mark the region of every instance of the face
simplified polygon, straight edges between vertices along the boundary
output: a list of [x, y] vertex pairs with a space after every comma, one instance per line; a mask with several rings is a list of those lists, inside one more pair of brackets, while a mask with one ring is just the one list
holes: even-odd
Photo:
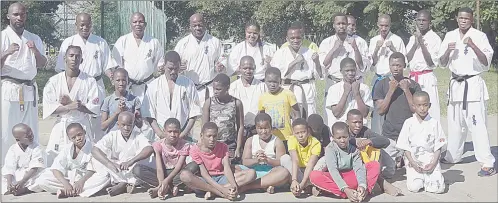
[[324, 125], [323, 123], [309, 123], [310, 128], [312, 132], [310, 133], [314, 134], [318, 134], [322, 133], [322, 132]]
[[288, 30], [287, 35], [287, 40], [291, 47], [296, 50], [300, 49], [302, 42], [302, 31], [298, 29], [291, 29], [293, 30]]
[[165, 75], [169, 77], [171, 80], [176, 81], [176, 80], [178, 77], [180, 65], [180, 63], [179, 61], [175, 63], [176, 62], [173, 62], [167, 61], [165, 65]]
[[14, 137], [19, 144], [24, 145], [29, 145], [33, 143], [34, 137], [33, 133], [31, 129], [27, 128], [28, 129], [17, 130], [13, 132]]
[[349, 135], [348, 131], [342, 130], [343, 131], [338, 131], [334, 132], [333, 136], [333, 141], [342, 149], [346, 149], [349, 143]]
[[465, 12], [459, 12], [457, 17], [457, 21], [460, 29], [462, 30], [466, 30], [470, 28], [472, 26], [473, 18], [472, 14]]
[[72, 48], [70, 49], [68, 49], [66, 54], [65, 57], [66, 63], [66, 67], [72, 70], [78, 70], [80, 65], [82, 61], [82, 57], [81, 53], [78, 49]]
[[349, 35], [354, 35], [356, 32], [356, 19], [354, 18], [349, 17], [347, 20], [348, 24], [347, 31]]
[[266, 84], [268, 89], [270, 93], [276, 93], [280, 90], [281, 78], [277, 76], [279, 75], [273, 74], [269, 74], [265, 76], [265, 84]]
[[256, 130], [260, 138], [260, 139], [267, 140], [272, 136], [272, 127], [270, 122], [268, 121], [261, 121], [257, 123], [256, 124]]
[[430, 22], [429, 15], [422, 13], [423, 14], [419, 14], [416, 19], [418, 29], [421, 31], [425, 31], [429, 29]]
[[250, 60], [244, 60], [246, 61], [242, 61], [239, 68], [241, 73], [242, 73], [242, 77], [247, 80], [253, 79], [254, 75], [255, 67], [254, 61]]
[[429, 98], [424, 96], [415, 96], [417, 97], [413, 97], [413, 105], [415, 109], [415, 111], [419, 116], [424, 117], [428, 114], [428, 111], [431, 105], [430, 101], [429, 103]]
[[133, 33], [137, 35], [143, 35], [147, 24], [145, 21], [145, 18], [141, 15], [136, 14], [135, 16], [134, 14], [131, 20], [131, 28]]
[[134, 126], [134, 116], [120, 116], [122, 117], [118, 117], [118, 121], [117, 123], [122, 135], [125, 137], [129, 137], [131, 134], [133, 130]]
[[24, 28], [25, 22], [27, 17], [26, 10], [24, 7], [20, 6], [15, 6], [11, 8], [9, 13], [7, 15], [8, 20], [9, 18], [10, 24], [11, 26], [17, 29], [22, 28]]
[[403, 70], [405, 66], [403, 59], [399, 58], [393, 58], [389, 60], [390, 71], [393, 76], [393, 77], [402, 76], [403, 74]]
[[308, 138], [310, 134], [308, 126], [302, 125], [297, 125], [293, 127], [293, 133], [294, 135], [297, 139], [300, 144], [306, 144]]
[[170, 124], [166, 126], [165, 126], [164, 130], [165, 138], [170, 144], [174, 145], [177, 143], [178, 143], [180, 132], [180, 127], [175, 124]]
[[356, 64], [350, 63], [346, 63], [344, 67], [341, 70], [341, 72], [345, 81], [351, 83], [355, 81], [356, 73]]
[[92, 23], [90, 18], [88, 16], [84, 15], [80, 16], [79, 16], [76, 21], [76, 27], [79, 35], [85, 38], [88, 38], [91, 32], [92, 27]]
[[361, 130], [363, 127], [363, 117], [360, 115], [350, 115], [349, 117], [348, 115], [347, 121], [350, 131], [354, 133], [354, 134], [358, 134]]
[[343, 16], [336, 16], [334, 20], [334, 22], [333, 26], [337, 34], [342, 34], [346, 33], [348, 25], [348, 21], [347, 17]]
[[206, 30], [204, 20], [200, 18], [196, 18], [190, 21], [190, 30], [193, 35], [197, 38], [201, 38], [203, 37]]
[[218, 134], [218, 130], [214, 129], [205, 129], [201, 134], [201, 141], [204, 146], [210, 149], [213, 149], [215, 146]]
[[126, 91], [126, 90], [128, 83], [128, 78], [126, 74], [122, 72], [115, 72], [117, 73], [113, 75], [113, 82], [115, 89], [116, 90], [120, 92]]
[[386, 38], [390, 30], [391, 23], [389, 19], [385, 18], [380, 18], [378, 21], [377, 25], [378, 25], [380, 35], [384, 38]]
[[213, 84], [214, 96], [218, 98], [228, 95], [228, 91], [229, 87], [225, 86], [219, 82], [213, 82]]
[[491, 23], [491, 30], [496, 30], [496, 23]]
[[256, 26], [252, 25], [253, 26], [248, 26], [245, 30], [245, 37], [246, 41], [254, 45], [257, 41], [259, 39], [259, 35], [260, 31]]
[[67, 135], [71, 142], [76, 146], [80, 148], [84, 146], [86, 140], [85, 139], [86, 131], [79, 127], [74, 127], [67, 132]]

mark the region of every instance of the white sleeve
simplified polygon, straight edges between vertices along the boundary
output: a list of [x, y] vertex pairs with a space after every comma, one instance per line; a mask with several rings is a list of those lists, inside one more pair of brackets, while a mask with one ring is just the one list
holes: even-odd
[[[62, 149], [53, 162], [52, 166], [49, 168], [53, 170], [54, 169], [59, 171], [63, 174], [65, 174], [68, 170], [68, 162], [67, 157], [70, 156], [66, 153], [69, 153], [71, 149], [72, 148], [71, 145], [66, 145], [64, 149]], [[66, 149], [68, 146], [70, 149]]]
[[364, 73], [370, 68], [371, 64], [371, 63], [368, 50], [368, 46], [366, 42], [367, 41], [362, 40], [362, 43], [358, 44], [359, 47], [358, 48], [360, 52], [362, 58], [363, 66], [361, 70], [360, 71]]
[[200, 102], [198, 92], [193, 82], [189, 81], [189, 83], [187, 91], [189, 93], [189, 97], [188, 98], [190, 99], [189, 104], [189, 113], [188, 117], [190, 118], [197, 117], [201, 115], [202, 115], [202, 107], [200, 106]]
[[328, 50], [329, 47], [327, 43], [328, 40], [325, 39], [320, 43], [319, 48], [319, 54], [318, 52], [319, 56], [320, 64], [321, 66], [325, 66], [324, 63], [324, 61], [327, 55], [330, 50]]
[[38, 36], [36, 36], [36, 40], [34, 42], [36, 47], [42, 56], [46, 57], [45, 50], [43, 43], [40, 37]]
[[126, 37], [127, 36], [123, 36], [119, 38], [114, 45], [114, 46], [112, 50], [112, 58], [114, 61], [114, 63], [116, 66], [123, 67], [123, 63], [122, 58], [124, 54], [124, 44], [123, 44], [125, 40], [122, 39]]
[[481, 35], [478, 40], [475, 40], [475, 44], [483, 53], [486, 57], [488, 64], [486, 65], [482, 64], [479, 60], [479, 64], [478, 68], [481, 70], [479, 71], [488, 71], [491, 64], [491, 62], [493, 55], [493, 49], [491, 46], [485, 33], [481, 33]]
[[[444, 54], [448, 48], [448, 44], [450, 43], [451, 37], [450, 33], [446, 33], [446, 34], [442, 42], [441, 43], [439, 50], [439, 55], [437, 61], [440, 66], [440, 67], [445, 68], [449, 66], [450, 61], [445, 65], [447, 66], [443, 66], [440, 59], [443, 54], [444, 56]], [[450, 59], [448, 60], [451, 60], [451, 52], [450, 55]]]
[[100, 108], [102, 103], [103, 102], [99, 99], [102, 98], [99, 94], [100, 94], [97, 83], [96, 83], [95, 79], [89, 77], [87, 80], [90, 80], [90, 88], [88, 93], [87, 98], [88, 99], [84, 105], [85, 105], [85, 107], [96, 115], [100, 115], [101, 113]]
[[43, 119], [45, 119], [52, 115], [55, 111], [61, 105], [58, 100], [59, 100], [59, 95], [57, 95], [57, 93], [56, 88], [57, 88], [54, 80], [58, 80], [58, 75], [54, 75], [56, 76], [51, 77], [47, 83], [46, 84], [43, 90], [43, 101], [42, 99], [43, 107]]
[[328, 93], [326, 99], [326, 108], [330, 108], [333, 106], [338, 104], [342, 96], [342, 91], [338, 88], [343, 88], [338, 86], [340, 84], [344, 84], [342, 83], [338, 83], [336, 84], [335, 84], [328, 89]]
[[409, 139], [410, 133], [410, 126], [411, 128], [409, 121], [412, 119], [406, 119], [404, 123], [399, 135], [398, 139], [396, 143], [396, 148], [407, 151], [411, 151], [410, 143]]
[[439, 36], [435, 35], [438, 37], [436, 37], [431, 41], [433, 42], [430, 47], [427, 47], [430, 54], [432, 60], [434, 64], [433, 68], [432, 66], [433, 69], [439, 66], [440, 48], [442, 42], [440, 37]]
[[32, 154], [31, 159], [29, 163], [29, 169], [38, 168], [46, 168], [46, 155], [43, 149], [39, 146], [35, 148], [34, 147]]
[[436, 135], [435, 141], [434, 148], [435, 146], [434, 151], [438, 150], [444, 147], [447, 143], [446, 137], [442, 127], [439, 121], [437, 122]]
[[111, 152], [112, 150], [112, 145], [113, 135], [114, 131], [110, 131], [110, 132], [106, 134], [106, 135], [102, 137], [102, 139], [97, 142], [94, 146], [95, 147], [99, 148], [105, 154], [107, 154]]
[[[17, 167], [17, 162], [15, 153], [13, 147], [11, 146], [8, 150], [6, 154], [6, 156], [4, 160], [4, 165], [2, 168], [2, 176], [9, 175], [15, 175], [15, 174]], [[14, 144], [17, 145], [17, 143]]]
[[164, 51], [163, 47], [160, 42], [156, 39], [155, 40], [157, 45], [157, 49], [155, 55], [155, 67], [157, 72], [159, 69], [159, 67], [163, 66], [165, 64], [164, 55]]
[[145, 94], [144, 98], [142, 102], [141, 112], [143, 117], [156, 119], [156, 106], [157, 108], [156, 99], [156, 94], [157, 90], [156, 85], [158, 78], [147, 84], [147, 90]]
[[103, 70], [104, 72], [108, 70], [117, 66], [116, 62], [117, 61], [113, 60], [110, 49], [107, 42], [104, 40], [102, 43], [102, 48], [103, 52], [102, 59], [102, 64]]
[[364, 93], [363, 98], [362, 98], [366, 106], [367, 105], [369, 108], [369, 109], [373, 110], [374, 106], [371, 93], [370, 88], [368, 88], [368, 85], [365, 89]]

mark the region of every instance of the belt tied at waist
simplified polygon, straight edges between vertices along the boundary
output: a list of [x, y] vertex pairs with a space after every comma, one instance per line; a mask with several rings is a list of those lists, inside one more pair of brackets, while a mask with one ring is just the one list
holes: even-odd
[[129, 81], [131, 85], [132, 86], [136, 85], [137, 86], [142, 85], [148, 82], [154, 78], [153, 74], [150, 75], [150, 76], [145, 79], [141, 81], [134, 80], [130, 78], [129, 77]]
[[448, 101], [447, 105], [449, 105], [449, 103], [451, 99], [451, 83], [454, 79], [455, 80], [460, 83], [460, 82], [464, 82], [464, 87], [463, 104], [463, 110], [466, 110], [467, 108], [467, 102], [468, 84], [467, 79], [469, 79], [477, 75], [466, 75], [460, 76], [452, 72], [452, 77], [449, 82]]
[[208, 86], [214, 81], [212, 80], [211, 80], [205, 83], [195, 84], [196, 89], [199, 91], [205, 88], [205, 100], [207, 100], [210, 96], [209, 92], [209, 88], [206, 87]]
[[414, 77], [414, 79], [418, 84], [418, 76], [421, 75], [429, 73], [431, 73], [434, 71], [432, 70], [425, 70], [421, 71], [416, 71], [410, 72], [409, 76], [412, 77]]
[[[20, 85], [32, 86], [34, 88], [33, 93], [33, 97], [34, 101], [33, 102], [33, 107], [36, 107], [37, 103], [37, 95], [36, 97], [37, 90], [35, 85], [35, 80], [24, 80], [15, 78], [8, 76], [1, 76], [1, 80], [9, 81], [10, 82]], [[19, 90], [19, 95], [20, 109], [22, 113], [24, 110], [24, 102], [23, 87], [21, 86]]]
[[[304, 89], [302, 85], [305, 84], [307, 84], [314, 80], [314, 78], [312, 78], [310, 79], [300, 80], [284, 79], [284, 84], [286, 85], [290, 85], [289, 89], [293, 92], [294, 92], [294, 87], [297, 86], [301, 89], [301, 96], [302, 104], [300, 109], [301, 117], [307, 118], [306, 112], [305, 110], [307, 107], [307, 101]], [[296, 96], [297, 98], [297, 95]]]
[[96, 81], [98, 81], [102, 79], [102, 75], [101, 75], [94, 77]]

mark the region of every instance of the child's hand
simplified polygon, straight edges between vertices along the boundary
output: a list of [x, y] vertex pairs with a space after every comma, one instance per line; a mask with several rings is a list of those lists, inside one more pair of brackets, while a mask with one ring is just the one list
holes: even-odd
[[416, 172], [421, 173], [423, 170], [420, 164], [421, 163], [419, 163], [415, 161], [411, 161], [409, 163], [411, 168], [412, 167]]
[[75, 196], [81, 194], [79, 193], [83, 192], [83, 190], [84, 182], [82, 181], [77, 181], [74, 183], [73, 192], [75, 193], [73, 193]]
[[360, 186], [357, 189], [357, 194], [358, 202], [361, 202], [366, 196], [366, 189], [364, 187]]
[[428, 173], [432, 173], [432, 172], [435, 168], [437, 166], [437, 162], [432, 162], [424, 166], [423, 170]]
[[238, 188], [235, 186], [231, 186], [229, 189], [229, 194], [228, 192], [229, 198], [229, 200], [235, 200], [237, 198], [238, 194]]
[[300, 185], [298, 181], [297, 180], [293, 180], [291, 184], [291, 185], [290, 189], [292, 193], [294, 193], [295, 196], [296, 194], [296, 193], [300, 192], [301, 188], [300, 190]]
[[74, 190], [72, 185], [70, 184], [66, 184], [68, 185], [64, 185], [64, 187], [63, 192], [66, 197], [70, 197], [74, 196], [73, 192]]
[[349, 188], [345, 188], [344, 191], [346, 194], [346, 195], [351, 202], [358, 202], [358, 195], [357, 191], [353, 190]]

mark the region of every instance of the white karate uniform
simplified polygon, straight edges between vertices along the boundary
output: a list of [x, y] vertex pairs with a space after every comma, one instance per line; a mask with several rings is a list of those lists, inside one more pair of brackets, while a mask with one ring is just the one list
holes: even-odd
[[[413, 72], [432, 71], [437, 67], [439, 63], [439, 50], [441, 43], [441, 39], [436, 33], [430, 30], [423, 36], [424, 43], [428, 50], [434, 64], [434, 66], [429, 66], [426, 62], [423, 55], [422, 50], [419, 46], [416, 50], [411, 61], [409, 63], [410, 74], [410, 78], [418, 82], [422, 90], [428, 93], [430, 98], [431, 103], [431, 107], [429, 110], [429, 114], [433, 116], [433, 119], [440, 120], [440, 109], [438, 91], [437, 85], [438, 85], [436, 76], [433, 72], [423, 73], [420, 75], [414, 77]], [[411, 36], [408, 45], [405, 47], [408, 53], [414, 45], [415, 41], [415, 37]]]
[[[36, 88], [22, 84], [18, 84], [5, 80], [1, 80], [1, 93], [2, 97], [1, 101], [2, 123], [2, 142], [3, 146], [10, 146], [16, 142], [11, 133], [13, 126], [19, 123], [27, 124], [32, 129], [34, 136], [34, 142], [38, 142], [39, 138], [38, 127], [38, 101], [37, 86], [34, 82]], [[29, 41], [33, 41], [36, 47], [44, 57], [45, 56], [43, 44], [40, 37], [24, 29], [22, 36], [20, 38], [9, 25], [1, 32], [1, 52], [4, 53], [11, 44], [15, 43], [19, 45], [19, 50], [6, 58], [5, 63], [1, 70], [1, 76], [7, 76], [18, 79], [25, 80], [33, 80], [37, 73], [35, 54], [30, 50], [26, 44]], [[19, 93], [21, 89], [24, 103], [24, 111], [21, 110]], [[2, 157], [5, 157], [9, 147], [2, 147]]]
[[[187, 69], [182, 73], [188, 78], [192, 80], [197, 85], [206, 84], [212, 81], [217, 74], [215, 68], [218, 61], [221, 63], [225, 63], [225, 67], [227, 67], [226, 61], [222, 61], [223, 46], [220, 40], [206, 32], [201, 41], [200, 42], [191, 34], [181, 39], [177, 44], [174, 50], [180, 55], [181, 59], [187, 61]], [[205, 100], [206, 90], [205, 88], [201, 88], [198, 92], [200, 102], [200, 106], [203, 106]], [[213, 92], [212, 85], [208, 85], [209, 91], [209, 97], [214, 96]]]
[[39, 186], [49, 193], [57, 193], [58, 190], [63, 190], [64, 188], [63, 184], [55, 177], [52, 171], [56, 170], [60, 171], [69, 182], [72, 185], [83, 177], [89, 172], [91, 171], [95, 172], [85, 183], [83, 187], [83, 191], [78, 195], [82, 197], [90, 197], [110, 184], [109, 174], [105, 173], [101, 173], [95, 169], [96, 160], [92, 157], [91, 153], [93, 145], [89, 140], [86, 140], [85, 144], [74, 160], [73, 157], [72, 159], [75, 149], [74, 143], [68, 144], [64, 146], [54, 161], [51, 167], [44, 171], [40, 177], [38, 178]]
[[[80, 70], [91, 77], [101, 77], [97, 82], [101, 97], [100, 100], [103, 101], [105, 97], [106, 93], [103, 81], [104, 70], [106, 70], [117, 66], [112, 59], [109, 47], [106, 41], [97, 35], [90, 34], [86, 42], [78, 33], [64, 40], [61, 45], [55, 69], [58, 72], [65, 71], [65, 61], [64, 59], [68, 46], [79, 46], [82, 50], [82, 57], [83, 61], [80, 65]], [[101, 128], [101, 114], [91, 116], [90, 122], [94, 135], [93, 139], [97, 141], [100, 140], [104, 133]]]
[[26, 148], [25, 151], [22, 150], [18, 143], [13, 144], [8, 150], [7, 155], [4, 160], [5, 160], [5, 164], [2, 168], [2, 188], [1, 192], [2, 195], [6, 193], [8, 188], [7, 182], [6, 175], [13, 175], [14, 177], [12, 183], [16, 183], [24, 178], [25, 173], [34, 168], [38, 168], [37, 172], [29, 179], [24, 186], [31, 191], [36, 192], [41, 192], [43, 191], [38, 185], [36, 181], [45, 167], [46, 167], [46, 155], [41, 146], [38, 143], [34, 142]]
[[302, 81], [308, 79], [311, 81], [308, 83], [302, 84], [302, 89], [298, 86], [288, 85], [284, 85], [284, 88], [290, 89], [296, 96], [296, 99], [301, 108], [307, 109], [307, 115], [316, 114], [316, 105], [315, 101], [316, 93], [315, 81], [311, 80], [316, 71], [315, 70], [315, 64], [312, 58], [314, 51], [306, 47], [301, 47], [297, 53], [302, 55], [305, 60], [299, 67], [290, 72], [290, 74], [286, 77], [285, 74], [289, 68], [289, 64], [295, 59], [291, 51], [291, 47], [288, 47], [277, 50], [274, 55], [271, 62], [271, 66], [280, 69], [282, 76], [282, 81], [286, 78], [293, 80], [298, 81]]
[[245, 56], [250, 56], [254, 59], [256, 68], [254, 73], [254, 77], [258, 80], [263, 80], [265, 73], [266, 69], [264, 63], [264, 59], [268, 56], [272, 57], [276, 50], [275, 46], [265, 42], [263, 42], [263, 46], [258, 45], [254, 47], [245, 41], [243, 41], [236, 45], [231, 51], [229, 56], [228, 67], [229, 71], [228, 72], [232, 73], [239, 69], [240, 62], [241, 58]]
[[[423, 121], [419, 121], [416, 114], [409, 118], [405, 121], [396, 144], [396, 148], [411, 152], [412, 157], [415, 161], [420, 162], [420, 166], [423, 168], [432, 161], [435, 151], [439, 150], [443, 151], [443, 148], [446, 144], [446, 137], [439, 121], [433, 118], [432, 118], [429, 113]], [[416, 192], [423, 188], [425, 191], [435, 193], [442, 193], [445, 189], [445, 183], [440, 166], [439, 161], [432, 173], [423, 172], [421, 173], [418, 172], [408, 164], [406, 167], [407, 183], [407, 187], [409, 191]], [[409, 163], [408, 159], [405, 157], [405, 163]]]
[[258, 79], [254, 78], [250, 86], [249, 87], [245, 87], [242, 81], [244, 79], [240, 78], [230, 84], [229, 94], [237, 98], [242, 101], [244, 113], [244, 126], [255, 126], [255, 116], [259, 113], [258, 106], [258, 102], [261, 95], [266, 92], [266, 85]]
[[[449, 43], [456, 42], [456, 49], [450, 53], [449, 61], [447, 65], [453, 73], [460, 76], [467, 75], [476, 75], [466, 80], [468, 84], [467, 103], [467, 110], [463, 110], [463, 100], [464, 96], [465, 82], [450, 81], [449, 89], [448, 120], [448, 131], [449, 137], [445, 160], [454, 163], [461, 161], [467, 134], [467, 130], [471, 132], [474, 145], [475, 155], [476, 159], [485, 167], [494, 167], [495, 158], [491, 153], [488, 133], [486, 125], [487, 115], [486, 102], [489, 98], [488, 91], [485, 82], [480, 75], [481, 73], [489, 70], [489, 66], [493, 55], [493, 51], [485, 34], [471, 27], [464, 36], [460, 38], [460, 34], [458, 28], [447, 33], [441, 45], [440, 52], [441, 54], [445, 52]], [[486, 57], [488, 62], [487, 66], [483, 65], [478, 59], [472, 48], [466, 46], [462, 41], [469, 36], [476, 46], [483, 52]]]
[[[326, 98], [326, 107], [329, 108], [339, 103], [344, 92], [344, 81], [335, 84], [328, 89], [328, 94]], [[356, 101], [352, 92], [350, 92], [345, 105], [343, 114], [338, 118], [331, 113], [329, 118], [327, 119], [328, 121], [327, 126], [331, 126], [335, 123], [340, 121], [345, 122], [347, 121], [347, 113], [352, 109], [357, 109], [358, 105]], [[361, 82], [360, 85], [360, 94], [363, 101], [371, 110], [373, 107], [373, 102], [369, 87]], [[368, 126], [368, 119], [364, 117], [363, 121], [365, 126]]]
[[147, 85], [153, 78], [153, 73], [158, 70], [158, 67], [164, 66], [164, 50], [159, 40], [148, 35], [144, 35], [139, 45], [137, 43], [132, 33], [120, 36], [114, 45], [112, 52], [113, 59], [118, 66], [127, 70], [129, 75], [129, 78], [138, 82], [144, 82], [147, 84], [137, 85], [132, 85], [130, 82], [130, 92], [139, 98], [142, 103], [143, 101]]
[[[376, 83], [386, 77], [390, 75], [389, 58], [393, 52], [386, 45], [386, 41], [391, 41], [396, 51], [402, 53], [405, 57], [405, 62], [407, 62], [406, 57], [406, 48], [404, 43], [402, 39], [397, 35], [391, 32], [389, 32], [382, 46], [378, 52], [378, 60], [376, 64], [372, 65], [371, 69], [376, 75], [372, 81], [372, 95], [375, 88]], [[374, 110], [372, 111], [371, 130], [379, 134], [383, 133], [382, 132], [382, 126], [385, 119], [384, 116], [379, 115], [377, 111], [375, 106]], [[382, 39], [381, 35], [377, 35], [370, 40], [369, 49], [369, 56], [373, 57], [374, 51], [376, 47], [377, 41]]]
[[92, 142], [93, 134], [91, 127], [90, 128], [89, 114], [76, 110], [72, 110], [67, 113], [57, 115], [53, 115], [54, 111], [61, 105], [59, 99], [63, 95], [68, 95], [72, 101], [80, 100], [85, 107], [96, 115], [100, 115], [100, 106], [102, 102], [99, 92], [97, 83], [93, 77], [90, 77], [81, 71], [70, 92], [66, 80], [66, 72], [61, 72], [56, 75], [51, 77], [45, 86], [43, 93], [43, 119], [46, 119], [51, 116], [57, 116], [58, 118], [51, 132], [49, 140], [46, 148], [48, 159], [48, 165], [50, 165], [55, 157], [58, 153], [61, 146], [71, 143], [66, 133], [66, 127], [72, 123], [80, 123], [86, 131], [87, 139]]

